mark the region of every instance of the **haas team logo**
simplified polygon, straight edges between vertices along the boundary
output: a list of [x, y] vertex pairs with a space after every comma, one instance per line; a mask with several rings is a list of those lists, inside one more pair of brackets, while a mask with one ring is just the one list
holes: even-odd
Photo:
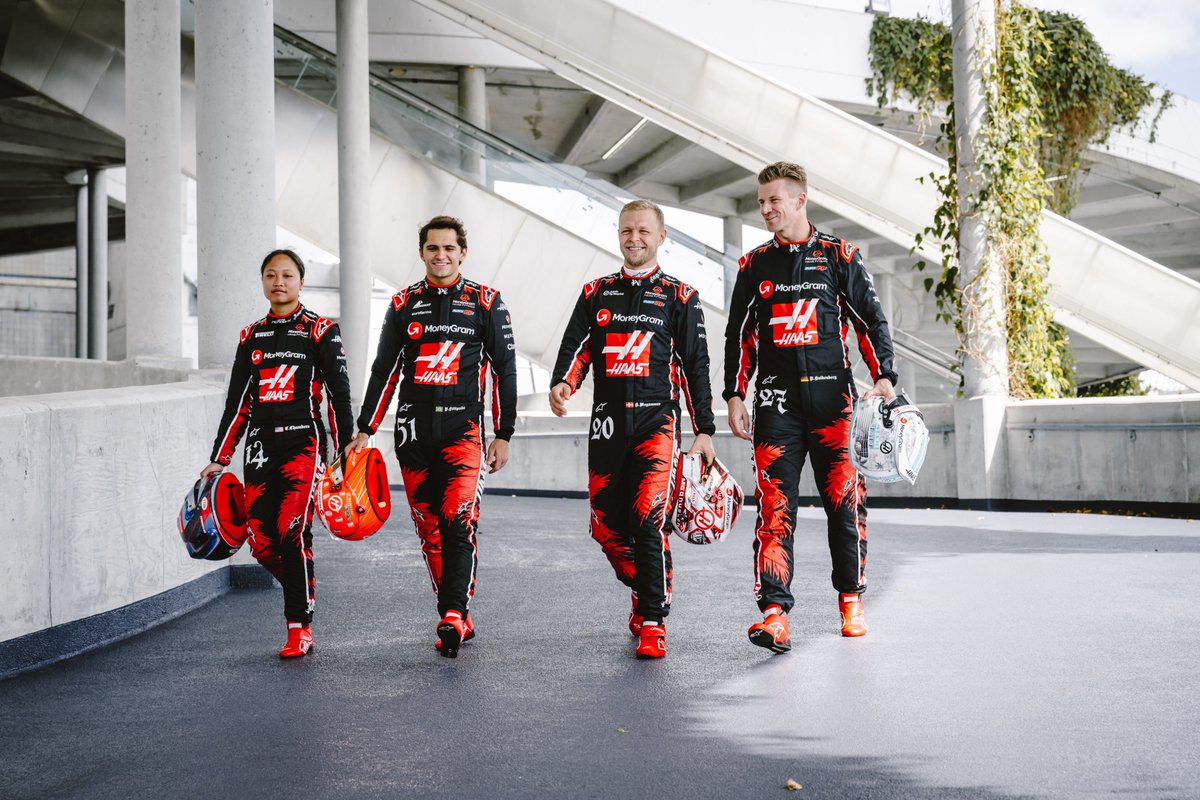
[[649, 373], [649, 360], [652, 331], [634, 331], [628, 334], [618, 333], [606, 334], [606, 345], [602, 351], [605, 355], [606, 375], [610, 377], [646, 377]]
[[288, 365], [284, 364], [277, 367], [262, 369], [259, 374], [259, 394], [258, 401], [263, 402], [289, 402], [293, 400], [295, 395], [294, 379], [299, 365]]
[[415, 360], [414, 382], [418, 384], [447, 386], [457, 384], [460, 356], [465, 343], [446, 341], [439, 343], [428, 343], [420, 345], [420, 354]]
[[772, 315], [770, 319], [773, 342], [776, 346], [789, 347], [812, 345], [818, 343], [817, 320], [816, 312], [818, 300], [814, 299], [803, 299], [794, 303], [772, 304]]

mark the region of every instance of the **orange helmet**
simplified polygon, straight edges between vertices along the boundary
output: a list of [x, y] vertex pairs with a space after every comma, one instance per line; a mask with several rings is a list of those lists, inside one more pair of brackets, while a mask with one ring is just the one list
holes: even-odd
[[339, 456], [324, 474], [318, 486], [317, 510], [322, 522], [334, 537], [353, 541], [363, 539], [378, 531], [389, 517], [391, 509], [389, 485], [384, 461], [379, 449], [367, 448], [348, 457], [349, 465], [344, 467], [345, 456]]

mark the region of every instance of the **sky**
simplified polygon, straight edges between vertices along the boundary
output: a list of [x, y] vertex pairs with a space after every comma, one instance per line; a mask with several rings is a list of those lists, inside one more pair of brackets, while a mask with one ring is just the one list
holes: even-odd
[[[1039, 9], [1065, 12], [1083, 19], [1115, 66], [1127, 69], [1172, 91], [1195, 100], [1200, 100], [1200, 49], [1195, 45], [1200, 39], [1200, 0], [1033, 0], [1026, 1]], [[892, 15], [904, 17], [924, 16], [945, 21], [949, 20], [950, 0], [890, 0]], [[803, 0], [811, 4], [861, 12], [867, 0]]]

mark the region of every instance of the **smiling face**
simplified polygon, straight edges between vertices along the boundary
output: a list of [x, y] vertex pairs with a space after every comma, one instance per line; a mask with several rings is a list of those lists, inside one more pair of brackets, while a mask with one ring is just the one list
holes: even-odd
[[448, 286], [457, 283], [461, 261], [466, 257], [467, 249], [459, 247], [456, 230], [444, 228], [432, 228], [427, 233], [425, 242], [420, 251], [421, 258], [425, 265], [428, 281], [435, 285]]
[[783, 241], [802, 241], [808, 238], [810, 232], [806, 214], [807, 195], [796, 181], [786, 178], [779, 178], [758, 186], [758, 199], [761, 215], [769, 231], [777, 235]]
[[264, 295], [271, 305], [272, 313], [283, 317], [295, 310], [303, 283], [299, 269], [289, 256], [281, 254], [273, 257], [262, 270], [262, 286]]
[[666, 231], [659, 223], [656, 213], [652, 209], [629, 210], [620, 215], [618, 230], [620, 247], [624, 258], [624, 264], [627, 269], [638, 270], [657, 261], [657, 252], [660, 245], [665, 241]]

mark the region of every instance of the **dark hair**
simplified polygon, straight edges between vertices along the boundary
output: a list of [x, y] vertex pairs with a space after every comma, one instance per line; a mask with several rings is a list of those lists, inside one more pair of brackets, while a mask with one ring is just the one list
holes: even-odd
[[462, 220], [450, 216], [440, 215], [434, 217], [422, 226], [419, 231], [419, 248], [423, 248], [427, 240], [428, 232], [433, 229], [445, 229], [455, 231], [458, 245], [462, 250], [467, 250], [467, 234]]
[[302, 280], [305, 278], [305, 266], [303, 260], [294, 250], [286, 248], [281, 248], [269, 252], [264, 258], [260, 267], [260, 276], [265, 273], [265, 269], [269, 262], [277, 256], [286, 256], [294, 263]]

